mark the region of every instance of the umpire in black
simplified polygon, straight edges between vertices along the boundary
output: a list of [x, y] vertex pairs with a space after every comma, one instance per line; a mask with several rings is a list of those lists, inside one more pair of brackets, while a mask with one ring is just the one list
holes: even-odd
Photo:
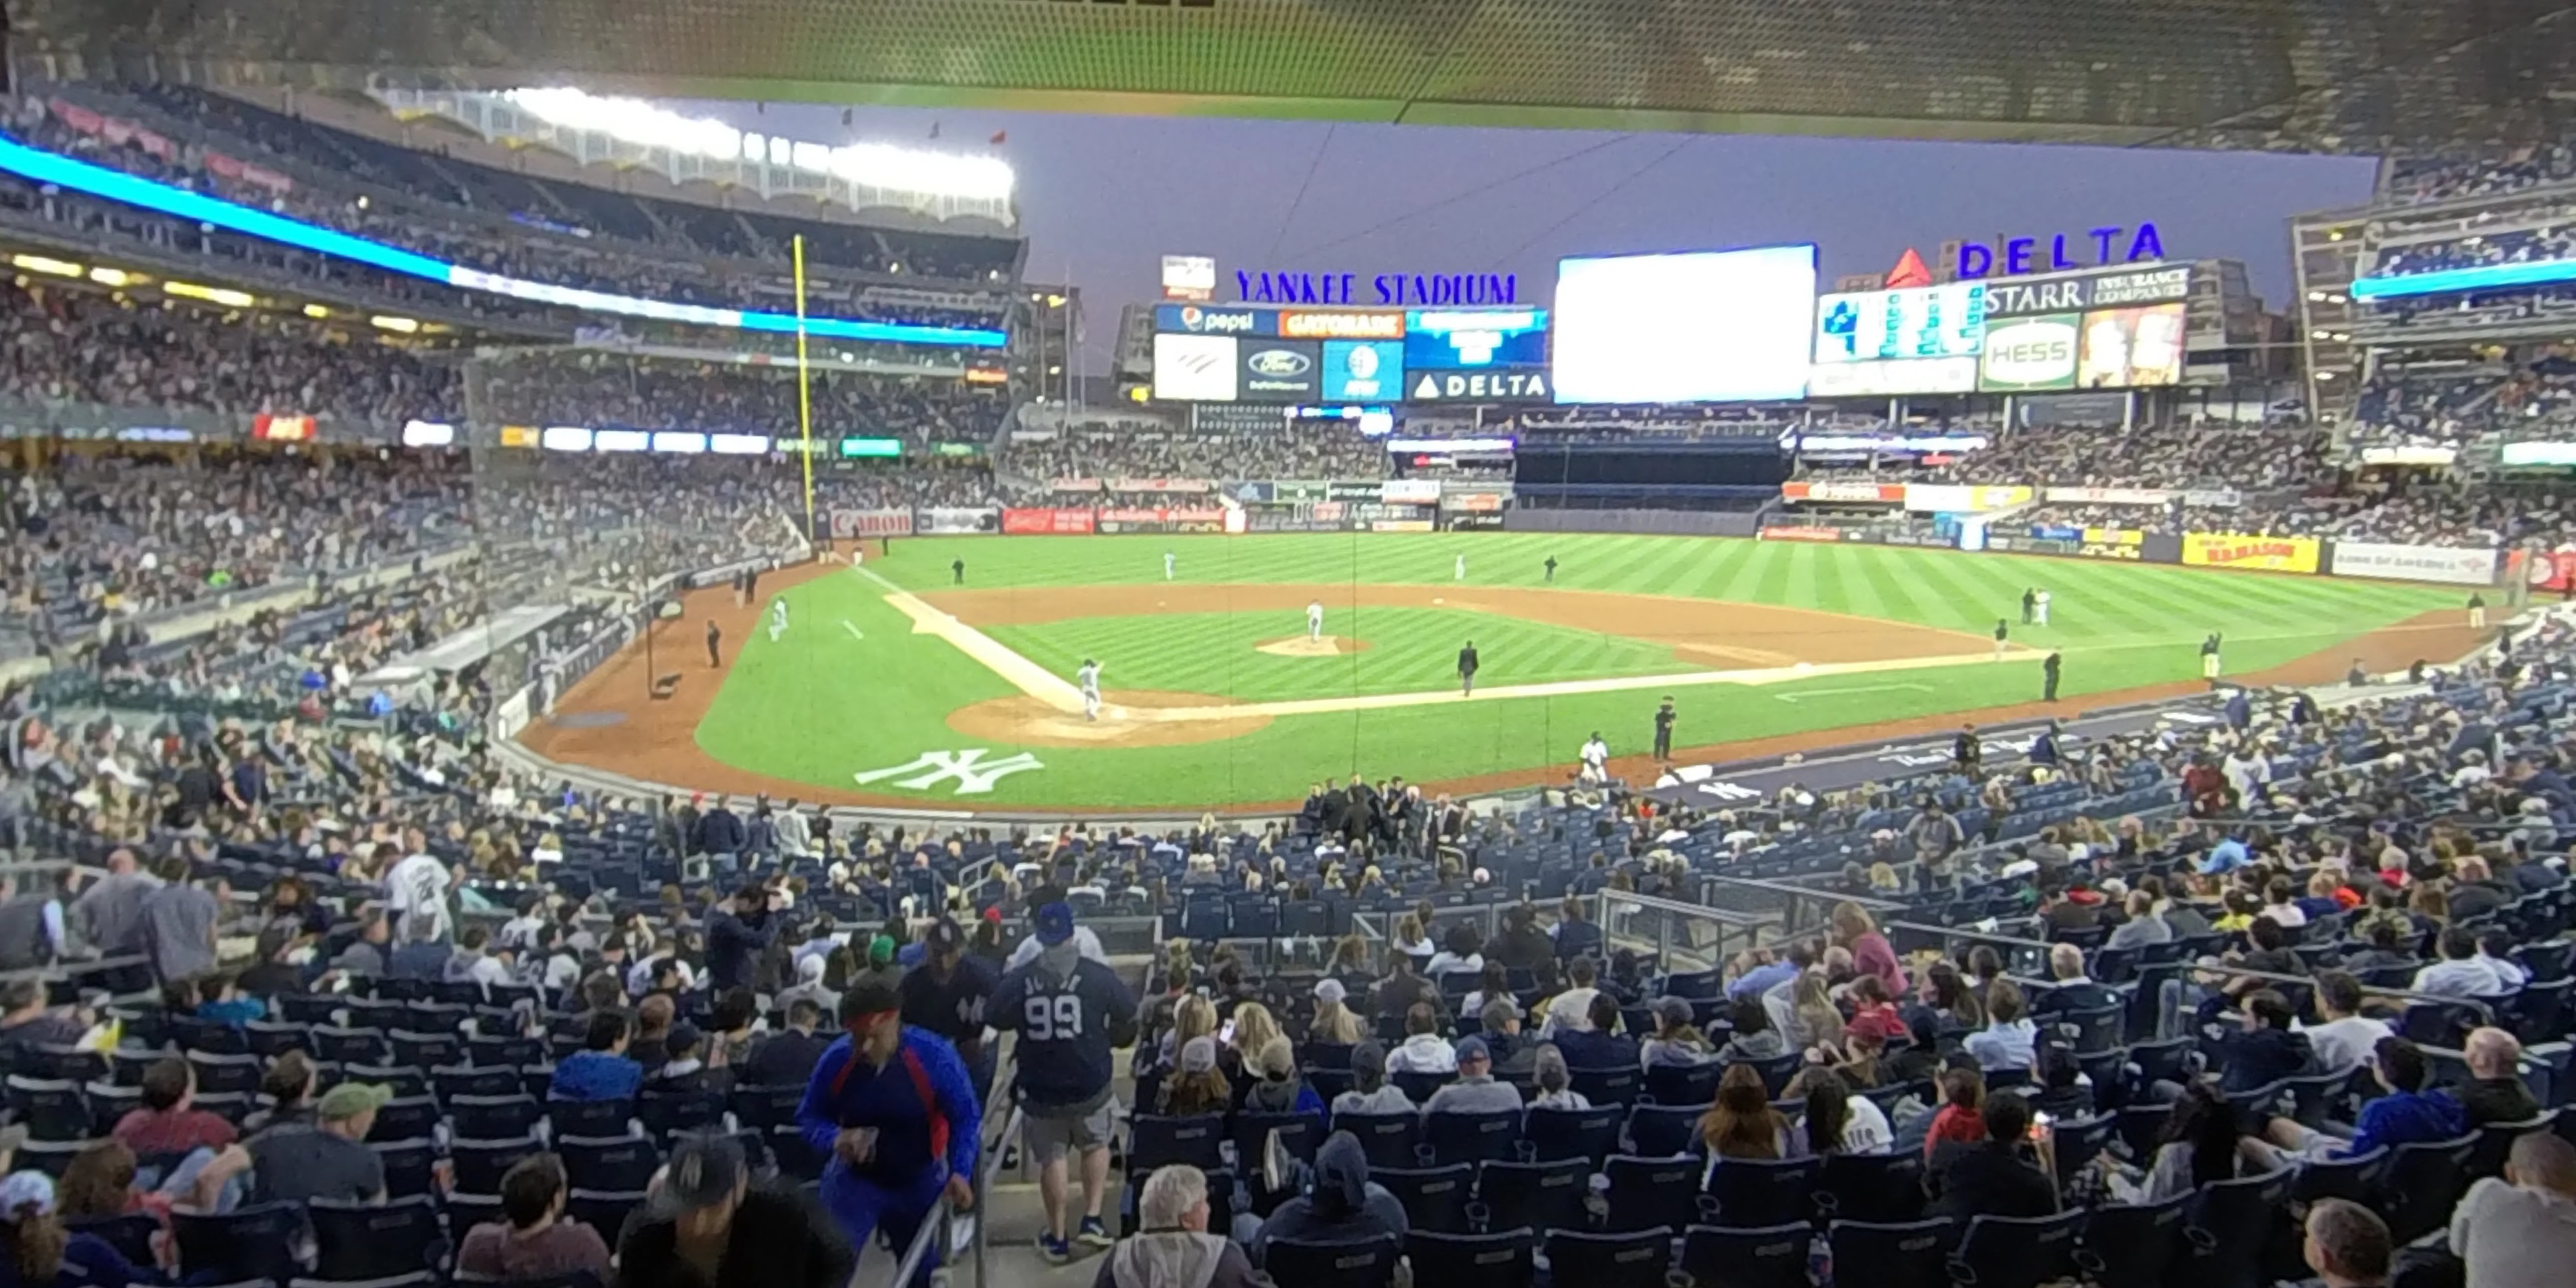
[[1458, 654], [1456, 665], [1457, 672], [1462, 684], [1462, 696], [1472, 695], [1474, 678], [1479, 666], [1479, 656], [1472, 641], [1468, 641]]
[[1670, 762], [1672, 732], [1676, 717], [1675, 701], [1671, 695], [1665, 695], [1653, 716], [1653, 756], [1659, 762]]

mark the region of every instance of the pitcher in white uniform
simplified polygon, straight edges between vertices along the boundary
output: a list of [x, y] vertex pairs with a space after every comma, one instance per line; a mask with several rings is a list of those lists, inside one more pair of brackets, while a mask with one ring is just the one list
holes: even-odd
[[1308, 629], [1310, 641], [1319, 641], [1322, 633], [1324, 618], [1324, 609], [1319, 600], [1311, 601], [1306, 611]]
[[1096, 720], [1101, 706], [1101, 696], [1099, 687], [1100, 665], [1092, 659], [1086, 657], [1077, 672], [1077, 678], [1083, 702], [1086, 720]]

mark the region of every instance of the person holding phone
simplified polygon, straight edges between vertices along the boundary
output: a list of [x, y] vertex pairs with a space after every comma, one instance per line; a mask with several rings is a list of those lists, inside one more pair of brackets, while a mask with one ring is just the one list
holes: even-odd
[[[940, 1201], [971, 1207], [982, 1114], [966, 1068], [947, 1039], [900, 1022], [901, 1000], [892, 986], [868, 981], [845, 993], [839, 1011], [845, 1034], [824, 1051], [797, 1111], [797, 1124], [810, 1146], [831, 1156], [821, 1181], [821, 1201], [856, 1249], [880, 1231], [899, 1258]], [[914, 1283], [928, 1284], [936, 1257], [926, 1258]]]

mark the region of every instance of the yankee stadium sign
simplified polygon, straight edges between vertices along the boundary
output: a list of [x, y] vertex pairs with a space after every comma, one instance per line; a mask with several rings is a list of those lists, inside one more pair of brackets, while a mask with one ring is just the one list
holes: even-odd
[[1236, 270], [1238, 297], [1241, 303], [1330, 306], [1393, 306], [1432, 307], [1502, 305], [1518, 303], [1516, 273], [1378, 274], [1364, 280], [1358, 274]]

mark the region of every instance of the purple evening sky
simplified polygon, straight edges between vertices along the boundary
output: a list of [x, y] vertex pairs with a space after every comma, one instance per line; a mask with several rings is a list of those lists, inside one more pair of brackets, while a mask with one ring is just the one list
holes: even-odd
[[2290, 291], [2287, 217], [2366, 200], [2376, 167], [2370, 158], [1750, 136], [1651, 135], [860, 107], [846, 127], [839, 108], [795, 104], [673, 103], [752, 130], [835, 143], [867, 139], [1002, 155], [1014, 165], [1031, 282], [1071, 281], [1085, 292], [1087, 368], [1103, 369], [1120, 305], [1155, 298], [1162, 253], [1212, 254], [1228, 299], [1235, 268], [1334, 272], [1515, 272], [1522, 301], [1546, 301], [1560, 255], [1816, 241], [1824, 276], [1885, 270], [1909, 244], [1931, 258], [1942, 241], [2157, 223], [2169, 258], [2241, 258], [2270, 308], [2282, 308]]

